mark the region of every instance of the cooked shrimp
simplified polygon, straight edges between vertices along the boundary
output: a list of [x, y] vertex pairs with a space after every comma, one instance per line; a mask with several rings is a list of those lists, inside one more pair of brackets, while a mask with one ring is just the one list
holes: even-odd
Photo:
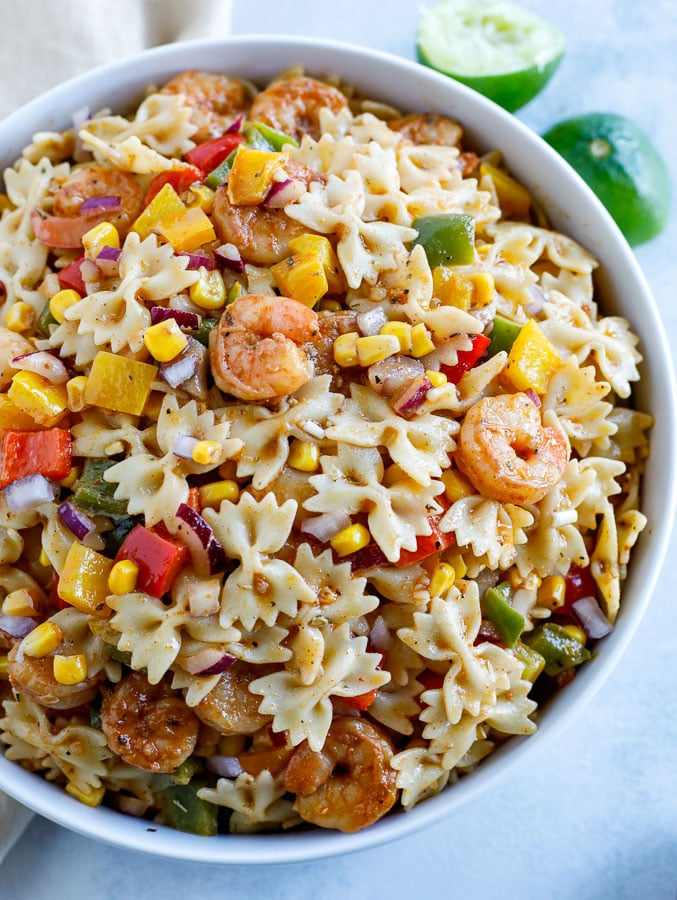
[[394, 751], [389, 740], [380, 730], [363, 719], [351, 717], [336, 717], [332, 723], [321, 752], [313, 752], [305, 742], [299, 746], [287, 766], [285, 773], [285, 788], [297, 795], [294, 807], [303, 820], [324, 828], [331, 828], [350, 833], [372, 824], [388, 812], [397, 800], [396, 774], [389, 764]]
[[214, 380], [220, 389], [240, 399], [249, 401], [279, 399], [297, 390], [313, 376], [312, 364], [302, 346], [318, 334], [318, 315], [299, 301], [283, 297], [252, 294], [242, 296], [229, 306], [210, 335], [209, 354]]
[[[234, 205], [230, 201], [226, 185], [216, 190], [212, 216], [217, 233], [222, 242], [236, 244], [243, 260], [254, 265], [270, 266], [289, 255], [288, 245], [290, 241], [306, 233], [308, 228], [288, 217], [283, 208], [269, 208], [261, 205], [251, 206]], [[311, 182], [325, 180], [322, 175], [301, 164], [287, 161], [283, 169], [290, 180], [302, 182], [306, 190]]]
[[[53, 215], [44, 217], [37, 209], [33, 214], [32, 223], [36, 237], [46, 246], [60, 248], [80, 248], [84, 233], [102, 222], [109, 222], [115, 226], [121, 237], [125, 236], [129, 228], [142, 210], [144, 195], [143, 189], [131, 173], [104, 166], [90, 166], [77, 169], [54, 193]], [[121, 201], [118, 208], [105, 211], [81, 213], [82, 204], [87, 200], [96, 197], [117, 197]]]
[[12, 359], [21, 355], [35, 351], [34, 346], [25, 338], [19, 334], [1, 326], [0, 328], [0, 389], [6, 388], [16, 371], [12, 366]]
[[250, 120], [259, 121], [299, 140], [306, 133], [318, 140], [320, 134], [320, 123], [319, 114], [321, 109], [327, 107], [335, 114], [348, 106], [348, 100], [341, 91], [325, 83], [303, 76], [275, 82], [255, 97], [250, 112]]
[[399, 131], [407, 139], [416, 144], [432, 144], [450, 146], [460, 146], [463, 130], [459, 124], [446, 116], [430, 113], [426, 114], [414, 114], [395, 120], [391, 120], [388, 124], [391, 129]]
[[191, 110], [191, 121], [198, 129], [192, 138], [197, 144], [221, 135], [240, 114], [246, 113], [251, 101], [249, 91], [245, 83], [238, 79], [221, 74], [203, 71], [189, 70], [176, 75], [159, 90], [163, 94], [182, 94]]
[[555, 486], [562, 476], [569, 457], [569, 447], [565, 435], [556, 427], [542, 425], [540, 412], [525, 393], [514, 393], [485, 398], [475, 403], [467, 412], [460, 430], [455, 458], [458, 465], [481, 494], [490, 499], [520, 504], [537, 503]]
[[[101, 670], [80, 683], [73, 685], [63, 685], [56, 681], [53, 672], [53, 654], [41, 659], [24, 655], [21, 642], [12, 647], [8, 654], [8, 673], [10, 682], [14, 690], [28, 697], [43, 706], [58, 710], [72, 709], [92, 701], [96, 696], [98, 690], [97, 686], [104, 676]], [[54, 652], [63, 655], [69, 655], [75, 652], [72, 639], [66, 635]]]
[[209, 694], [196, 706], [194, 710], [199, 719], [223, 735], [252, 734], [256, 732], [270, 721], [271, 717], [259, 713], [258, 709], [261, 699], [249, 691], [249, 684], [255, 679], [271, 672], [273, 668], [262, 665], [253, 666], [242, 662], [235, 662], [232, 667], [222, 674], [219, 681]]
[[180, 694], [172, 690], [165, 681], [152, 686], [143, 673], [132, 672], [121, 680], [112, 691], [104, 694], [101, 707], [101, 725], [110, 749], [129, 764], [145, 771], [160, 773], [173, 773], [193, 752], [197, 744], [199, 721], [193, 712], [188, 708]]

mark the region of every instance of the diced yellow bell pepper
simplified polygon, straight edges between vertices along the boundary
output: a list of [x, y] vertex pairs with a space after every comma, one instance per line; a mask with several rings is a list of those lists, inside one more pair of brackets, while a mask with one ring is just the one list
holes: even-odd
[[316, 253], [294, 255], [287, 258], [272, 266], [271, 271], [277, 286], [284, 295], [298, 301], [311, 308], [328, 292], [328, 283], [326, 273], [321, 259]]
[[433, 296], [439, 300], [442, 305], [451, 306], [464, 310], [469, 310], [472, 302], [473, 292], [473, 286], [468, 278], [454, 271], [454, 267], [441, 265], [433, 268]]
[[0, 431], [4, 429], [15, 430], [36, 430], [40, 428], [37, 422], [27, 413], [18, 408], [6, 394], [0, 394]]
[[517, 391], [533, 390], [539, 394], [544, 394], [551, 377], [561, 366], [563, 362], [561, 356], [533, 319], [529, 319], [521, 329], [511, 348], [503, 376]]
[[155, 230], [161, 221], [175, 217], [181, 217], [187, 208], [174, 189], [170, 184], [165, 184], [132, 225], [131, 230], [137, 233], [143, 241]]
[[58, 583], [57, 591], [59, 598], [83, 612], [99, 619], [109, 618], [113, 611], [106, 603], [106, 597], [109, 593], [108, 580], [114, 561], [76, 541], [69, 548]]
[[227, 192], [229, 200], [232, 204], [248, 206], [261, 204], [267, 195], [272, 185], [274, 174], [288, 158], [288, 153], [264, 151], [240, 145], [234, 158], [228, 180]]
[[442, 474], [441, 479], [445, 487], [445, 494], [447, 498], [452, 504], [464, 497], [474, 495], [476, 492], [473, 486], [458, 469], [448, 468]]
[[170, 217], [163, 219], [156, 225], [154, 230], [169, 242], [176, 252], [191, 252], [199, 247], [216, 239], [215, 229], [210, 219], [200, 207], [186, 208], [179, 217]]
[[106, 351], [99, 351], [93, 362], [85, 391], [85, 399], [87, 404], [136, 415], [141, 415], [151, 390], [151, 386], [157, 374], [156, 366], [122, 357]]
[[527, 189], [504, 171], [484, 161], [480, 166], [480, 187], [482, 187], [482, 179], [491, 178], [504, 218], [514, 217], [519, 218], [527, 218], [531, 207], [531, 195]]
[[91, 260], [95, 261], [104, 247], [120, 248], [120, 241], [119, 234], [115, 226], [108, 222], [104, 222], [95, 226], [83, 235], [82, 240], [82, 244], [85, 251], [85, 255]]
[[106, 790], [104, 786], [85, 792], [78, 787], [72, 782], [68, 782], [65, 789], [71, 796], [85, 805], [94, 808], [100, 806], [104, 798]]
[[35, 373], [27, 371], [19, 371], [13, 377], [7, 395], [12, 403], [20, 410], [31, 417], [36, 423], [47, 428], [54, 426], [65, 414], [68, 410], [68, 399], [65, 384], [53, 384], [47, 379]]
[[343, 293], [346, 287], [341, 268], [333, 246], [326, 236], [307, 233], [291, 240], [288, 246], [293, 255], [314, 254], [320, 258], [327, 277], [328, 289], [329, 293]]
[[189, 194], [191, 198], [188, 202], [188, 207], [196, 206], [200, 207], [205, 213], [209, 214], [212, 212], [215, 195], [215, 191], [205, 184], [193, 184], [189, 189]]

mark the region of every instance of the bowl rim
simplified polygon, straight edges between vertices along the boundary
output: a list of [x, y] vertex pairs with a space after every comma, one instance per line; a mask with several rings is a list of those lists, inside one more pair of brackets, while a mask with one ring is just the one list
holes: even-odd
[[[677, 493], [676, 467], [668, 465], [661, 477], [662, 506], [658, 504], [642, 547], [641, 559], [634, 560], [626, 587], [632, 582], [634, 601], [623, 607], [616, 630], [604, 640], [603, 652], [588, 663], [555, 702], [556, 714], [544, 708], [536, 733], [526, 738], [513, 737], [484, 761], [477, 771], [407, 812], [394, 813], [355, 835], [316, 830], [283, 834], [221, 835], [207, 839], [129, 817], [107, 808], [89, 809], [40, 776], [29, 773], [0, 754], [0, 787], [36, 812], [69, 829], [119, 847], [173, 859], [216, 864], [287, 864], [337, 856], [383, 844], [427, 827], [456, 812], [491, 787], [530, 752], [535, 752], [560, 733], [604, 684], [632, 638], [654, 590], [668, 548]], [[65, 128], [65, 110], [77, 108], [78, 103], [67, 104], [69, 96], [105, 94], [110, 83], [114, 92], [139, 95], [149, 81], [147, 72], [175, 72], [187, 67], [202, 68], [200, 60], [223, 50], [259, 50], [266, 47], [308, 66], [309, 58], [327, 56], [328, 68], [336, 71], [352, 57], [411, 77], [423, 87], [430, 85], [435, 96], [444, 95], [444, 105], [465, 107], [484, 115], [518, 147], [523, 146], [549, 169], [563, 176], [574, 198], [563, 203], [564, 218], [579, 200], [596, 229], [601, 229], [604, 245], [623, 262], [617, 279], [629, 280], [643, 302], [644, 346], [650, 359], [649, 381], [660, 386], [660, 418], [656, 422], [652, 444], [652, 459], [657, 441], [659, 460], [675, 459], [676, 425], [675, 381], [667, 338], [648, 285], [636, 259], [611, 217], [591, 190], [542, 139], [518, 119], [470, 89], [414, 61], [365, 46], [334, 40], [293, 35], [245, 34], [217, 40], [196, 40], [156, 47], [81, 74], [36, 97], [0, 122], [0, 170], [15, 160], [35, 130], [43, 130], [52, 108], [62, 111], [54, 127]], [[3, 147], [7, 133], [17, 135], [4, 155]], [[226, 52], [220, 70], [233, 70]], [[263, 69], [272, 75], [281, 68], [265, 63]], [[656, 388], [648, 393], [658, 405]], [[192, 66], [183, 65], [182, 59], [193, 59]], [[530, 184], [526, 169], [520, 176]], [[530, 185], [537, 195], [541, 188]], [[134, 74], [126, 78], [130, 65]]]

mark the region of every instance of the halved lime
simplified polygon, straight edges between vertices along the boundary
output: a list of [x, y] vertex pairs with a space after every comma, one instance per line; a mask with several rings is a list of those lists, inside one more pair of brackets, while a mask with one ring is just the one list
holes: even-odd
[[565, 38], [560, 30], [531, 12], [504, 0], [446, 0], [424, 11], [419, 25], [417, 46], [419, 61], [475, 89], [510, 111], [515, 111], [532, 99], [548, 82], [558, 65], [565, 48]]
[[591, 113], [569, 119], [553, 127], [543, 136], [585, 180], [606, 207], [631, 245], [635, 246], [649, 240], [661, 232], [667, 222], [670, 200], [670, 180], [666, 165], [649, 138], [635, 123], [620, 115], [607, 113]]

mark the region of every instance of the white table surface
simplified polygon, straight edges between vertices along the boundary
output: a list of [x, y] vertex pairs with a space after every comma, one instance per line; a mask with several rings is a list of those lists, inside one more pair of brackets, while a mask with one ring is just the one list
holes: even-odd
[[[677, 893], [677, 629], [676, 625], [677, 541], [675, 537], [653, 601], [627, 652], [605, 686], [560, 738], [530, 755], [525, 766], [512, 769], [508, 781], [449, 819], [395, 843], [336, 860], [274, 868], [216, 867], [165, 861], [118, 849], [76, 835], [37, 817], [0, 869], [0, 899], [9, 900], [129, 900], [161, 898], [323, 898], [468, 898], [506, 898], [674, 900]], [[673, 349], [677, 343], [677, 205], [674, 181], [677, 139], [677, 1], [669, 0], [526, 0], [522, 4], [548, 17], [566, 32], [569, 50], [553, 82], [518, 116], [538, 132], [566, 117], [588, 111], [615, 111], [629, 116], [650, 133], [673, 173], [673, 211], [668, 230], [636, 252], [657, 299]], [[307, 34], [360, 43], [412, 58], [419, 5], [411, 0], [305, 0], [236, 0], [233, 31]]]

